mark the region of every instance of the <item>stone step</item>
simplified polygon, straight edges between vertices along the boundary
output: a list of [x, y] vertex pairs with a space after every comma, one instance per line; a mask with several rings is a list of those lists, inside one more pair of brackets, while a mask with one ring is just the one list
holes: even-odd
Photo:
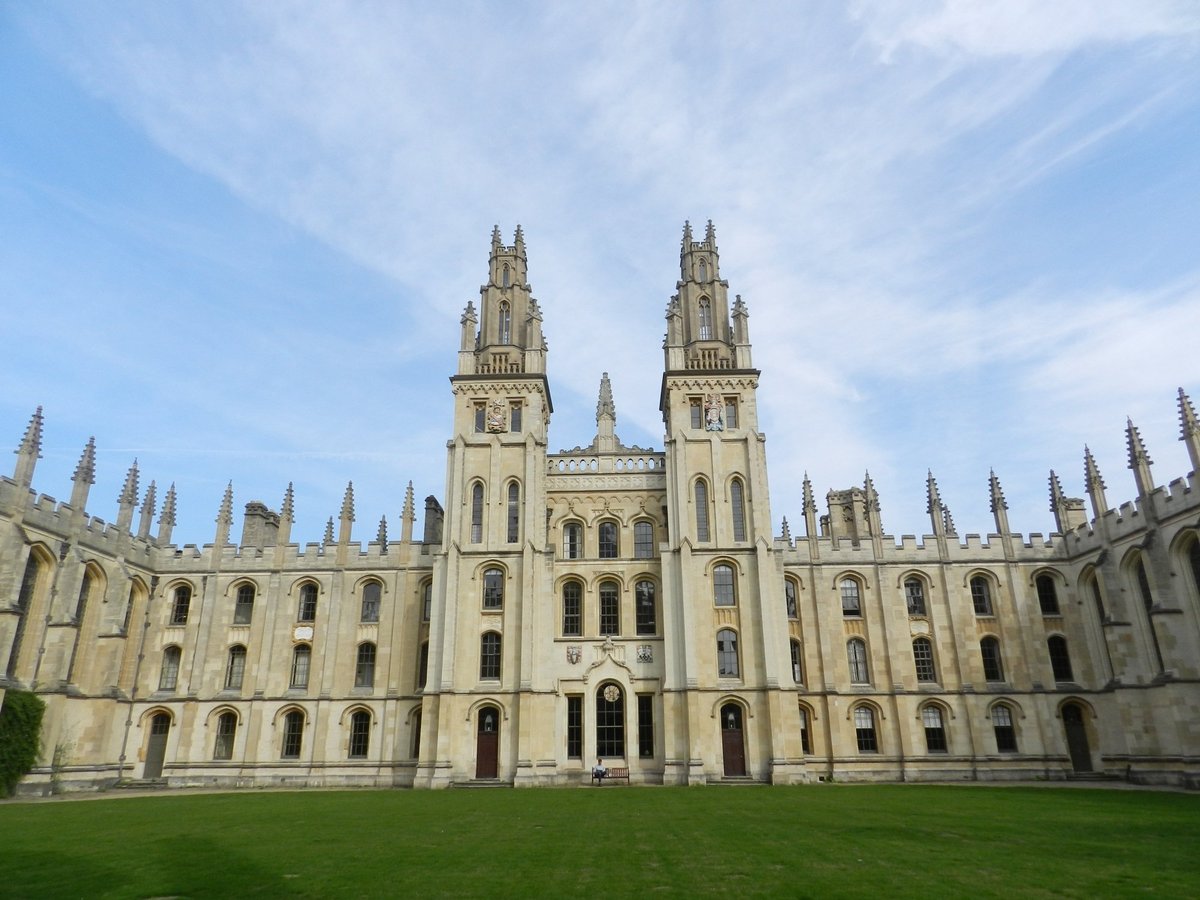
[[512, 783], [497, 778], [495, 779], [474, 779], [463, 782], [452, 782], [450, 787], [457, 789], [478, 789], [509, 788], [513, 787]]

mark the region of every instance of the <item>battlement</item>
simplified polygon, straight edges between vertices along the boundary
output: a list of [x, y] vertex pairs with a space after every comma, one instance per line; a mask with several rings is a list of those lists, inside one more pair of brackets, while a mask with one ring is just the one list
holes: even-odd
[[[1003, 534], [986, 535], [968, 534], [961, 540], [951, 535], [946, 542], [946, 554], [940, 552], [937, 535], [901, 535], [898, 541], [895, 536], [886, 534], [881, 537], [881, 554], [877, 556], [871, 539], [858, 540], [821, 536], [815, 539], [816, 551], [815, 555], [809, 540], [802, 537], [791, 540], [775, 539], [775, 551], [782, 553], [785, 565], [801, 565], [817, 562], [851, 566], [881, 563], [906, 563], [926, 565], [937, 563], [1001, 563], [1007, 560]], [[1019, 550], [1017, 562], [1064, 560], [1065, 544], [1062, 535], [1031, 533], [1027, 538], [1015, 533], [1008, 537]]]

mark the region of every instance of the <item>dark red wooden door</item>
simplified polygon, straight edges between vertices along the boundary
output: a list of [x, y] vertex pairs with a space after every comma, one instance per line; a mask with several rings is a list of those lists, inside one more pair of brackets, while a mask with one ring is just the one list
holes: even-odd
[[476, 778], [496, 778], [498, 774], [498, 752], [499, 712], [493, 707], [485, 707], [479, 714], [477, 741], [477, 747]]

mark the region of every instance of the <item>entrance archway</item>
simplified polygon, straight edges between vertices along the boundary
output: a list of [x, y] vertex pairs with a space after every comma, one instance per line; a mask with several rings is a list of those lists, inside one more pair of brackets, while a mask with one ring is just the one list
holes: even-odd
[[485, 706], [478, 712], [475, 778], [496, 778], [498, 774], [498, 742], [500, 723], [500, 712], [495, 706]]
[[162, 777], [166, 748], [171, 722], [171, 717], [165, 713], [157, 713], [151, 721], [144, 768], [143, 779], [158, 779]]
[[1062, 707], [1062, 717], [1068, 749], [1074, 771], [1078, 773], [1093, 772], [1092, 760], [1083, 710], [1079, 704], [1069, 703]]
[[721, 709], [722, 750], [725, 776], [746, 776], [745, 749], [743, 727], [743, 712], [741, 706], [735, 703], [726, 703]]

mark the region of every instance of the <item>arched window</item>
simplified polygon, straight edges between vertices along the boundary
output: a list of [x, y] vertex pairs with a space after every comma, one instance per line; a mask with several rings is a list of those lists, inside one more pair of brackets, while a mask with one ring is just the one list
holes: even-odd
[[736, 606], [736, 600], [734, 570], [730, 565], [721, 564], [714, 567], [713, 572], [714, 598], [714, 606]]
[[736, 633], [730, 629], [721, 629], [716, 634], [718, 673], [719, 677], [740, 677], [740, 669], [738, 656], [737, 639]]
[[916, 674], [918, 682], [937, 682], [937, 677], [933, 654], [932, 642], [926, 637], [918, 637], [913, 640], [912, 645]]
[[853, 638], [847, 642], [847, 653], [850, 681], [855, 684], [870, 684], [870, 675], [865, 642], [859, 638]]
[[284, 722], [281, 758], [286, 759], [298, 759], [301, 754], [303, 734], [305, 723], [305, 716], [301, 711], [293, 710], [285, 715]]
[[411, 757], [416, 760], [420, 755], [421, 727], [422, 723], [422, 714], [420, 709], [416, 709], [413, 713], [412, 718], [412, 736]]
[[785, 606], [788, 619], [798, 619], [798, 613], [797, 592], [795, 582], [790, 579], [785, 579]]
[[638, 635], [653, 635], [657, 633], [657, 616], [655, 583], [649, 580], [639, 580], [635, 586], [636, 624], [636, 631]]
[[994, 637], [989, 636], [981, 639], [980, 644], [985, 680], [989, 682], [1003, 682], [1004, 674], [999, 641]]
[[423, 641], [420, 646], [418, 659], [417, 688], [422, 691], [425, 688], [427, 681], [429, 650], [429, 641]]
[[746, 541], [744, 498], [743, 486], [740, 479], [734, 478], [730, 484], [730, 496], [733, 537], [735, 541]]
[[582, 558], [582, 527], [577, 523], [569, 523], [563, 526], [563, 554], [565, 559], [577, 559]]
[[794, 683], [799, 684], [803, 684], [804, 680], [804, 676], [801, 643], [793, 638], [790, 642], [790, 656]]
[[363, 759], [368, 756], [370, 739], [371, 719], [370, 713], [360, 709], [352, 714], [350, 724], [350, 731], [348, 747], [348, 757], [352, 759]]
[[177, 646], [169, 646], [164, 649], [158, 689], [162, 691], [172, 691], [176, 688], [180, 666], [181, 656], [181, 649]]
[[82, 623], [92, 586], [93, 581], [90, 569], [85, 567], [78, 596], [74, 616], [74, 620], [77, 624]]
[[707, 485], [703, 479], [697, 479], [694, 490], [695, 495], [697, 540], [704, 542], [709, 541], [709, 527]]
[[481, 638], [481, 652], [480, 679], [499, 679], [501, 675], [501, 636], [494, 632], [485, 632]]
[[310, 582], [304, 582], [299, 589], [299, 599], [297, 615], [297, 621], [303, 623], [310, 623], [315, 621], [317, 606], [318, 590], [317, 585]]
[[614, 559], [619, 557], [618, 528], [616, 522], [606, 521], [600, 523], [598, 531], [599, 541], [599, 559]]
[[1160, 647], [1157, 633], [1151, 615], [1154, 605], [1153, 597], [1143, 559], [1139, 554], [1134, 565], [1134, 572], [1143, 603], [1147, 618], [1146, 622], [1147, 628], [1155, 653], [1159, 672], [1166, 670]]
[[125, 608], [121, 630], [122, 634], [128, 634], [133, 612], [134, 605], [138, 594], [138, 587], [136, 581], [130, 588]]
[[619, 587], [616, 582], [606, 581], [600, 584], [599, 590], [600, 636], [620, 635], [620, 616]]
[[369, 642], [364, 642], [358, 646], [356, 663], [355, 682], [355, 687], [364, 688], [374, 687], [376, 658], [376, 644]]
[[597, 755], [601, 758], [624, 758], [625, 751], [624, 693], [619, 685], [610, 682], [601, 686], [596, 692], [596, 735]]
[[948, 747], [941, 708], [933, 704], [929, 704], [922, 709], [922, 720], [924, 728], [926, 743], [928, 752], [937, 753], [947, 752]]
[[991, 709], [991, 715], [998, 752], [1017, 752], [1018, 749], [1013, 717], [1010, 707], [1005, 704], [998, 704]]
[[185, 625], [188, 619], [192, 590], [190, 586], [182, 585], [176, 588], [174, 592], [170, 625]]
[[970, 579], [970, 588], [974, 611], [977, 616], [993, 616], [993, 610], [989, 580], [983, 576], [976, 576]]
[[237, 725], [237, 715], [232, 712], [224, 712], [217, 718], [213, 755], [213, 760], [231, 760], [233, 756], [233, 751]]
[[238, 644], [230, 647], [228, 655], [224, 686], [225, 690], [241, 690], [243, 683], [246, 661], [247, 651], [245, 646]]
[[362, 588], [361, 613], [361, 622], [368, 623], [379, 622], [382, 588], [380, 582], [370, 581], [364, 584]]
[[507, 543], [515, 543], [519, 542], [520, 520], [520, 488], [516, 482], [511, 482], [508, 488]]
[[1104, 624], [1107, 620], [1107, 615], [1098, 579], [1095, 575], [1091, 575], [1087, 580], [1097, 614], [1099, 623]]
[[847, 577], [840, 581], [840, 590], [843, 614], [847, 617], [854, 617], [861, 616], [861, 596], [859, 582], [853, 578]]
[[499, 305], [499, 343], [504, 344], [511, 344], [511, 309], [510, 304], [506, 301], [502, 301]]
[[811, 728], [811, 721], [812, 717], [809, 709], [804, 704], [800, 704], [799, 709], [800, 736], [802, 752], [807, 755], [812, 753]]
[[429, 622], [431, 619], [432, 603], [432, 581], [427, 581], [423, 583], [421, 590], [422, 595], [421, 622]]
[[1193, 535], [1188, 548], [1188, 562], [1192, 578], [1194, 591], [1198, 595], [1200, 595], [1200, 539]]
[[18, 595], [17, 606], [18, 615], [15, 625], [15, 631], [7, 663], [6, 674], [9, 679], [14, 678], [16, 671], [26, 624], [27, 615], [32, 605], [44, 565], [37, 553], [31, 550], [28, 557]]
[[251, 624], [256, 591], [253, 584], [245, 583], [238, 587], [233, 622], [235, 624]]
[[499, 610], [503, 608], [504, 592], [504, 572], [497, 568], [489, 568], [484, 572], [483, 609], [488, 610]]
[[640, 559], [654, 558], [654, 524], [648, 521], [639, 521], [634, 523], [634, 557]]
[[562, 591], [563, 615], [562, 631], [564, 636], [582, 636], [582, 587], [578, 582], [569, 581], [564, 583]]
[[927, 614], [924, 588], [923, 582], [918, 578], [910, 578], [904, 581], [904, 588], [908, 614], [912, 616], [923, 616]]
[[1037, 577], [1035, 584], [1041, 612], [1043, 616], [1059, 615], [1060, 613], [1055, 582], [1052, 576], [1044, 574]]
[[857, 747], [860, 753], [878, 753], [878, 743], [873, 710], [866, 705], [855, 707], [853, 714], [856, 733]]
[[311, 659], [311, 647], [307, 644], [299, 644], [294, 648], [290, 681], [290, 687], [294, 689], [308, 688]]
[[699, 340], [710, 340], [713, 338], [712, 315], [711, 305], [709, 299], [705, 297], [700, 299], [698, 308], [699, 314]]
[[483, 485], [477, 481], [472, 487], [471, 518], [471, 543], [482, 543], [483, 498]]
[[698, 264], [699, 276], [698, 280], [703, 283], [707, 281], [707, 267], [704, 258], [700, 259]]
[[506, 263], [502, 270], [502, 287], [507, 288], [510, 286], [510, 268]]
[[1073, 682], [1073, 673], [1066, 639], [1058, 634], [1048, 638], [1047, 645], [1054, 678], [1056, 682]]

